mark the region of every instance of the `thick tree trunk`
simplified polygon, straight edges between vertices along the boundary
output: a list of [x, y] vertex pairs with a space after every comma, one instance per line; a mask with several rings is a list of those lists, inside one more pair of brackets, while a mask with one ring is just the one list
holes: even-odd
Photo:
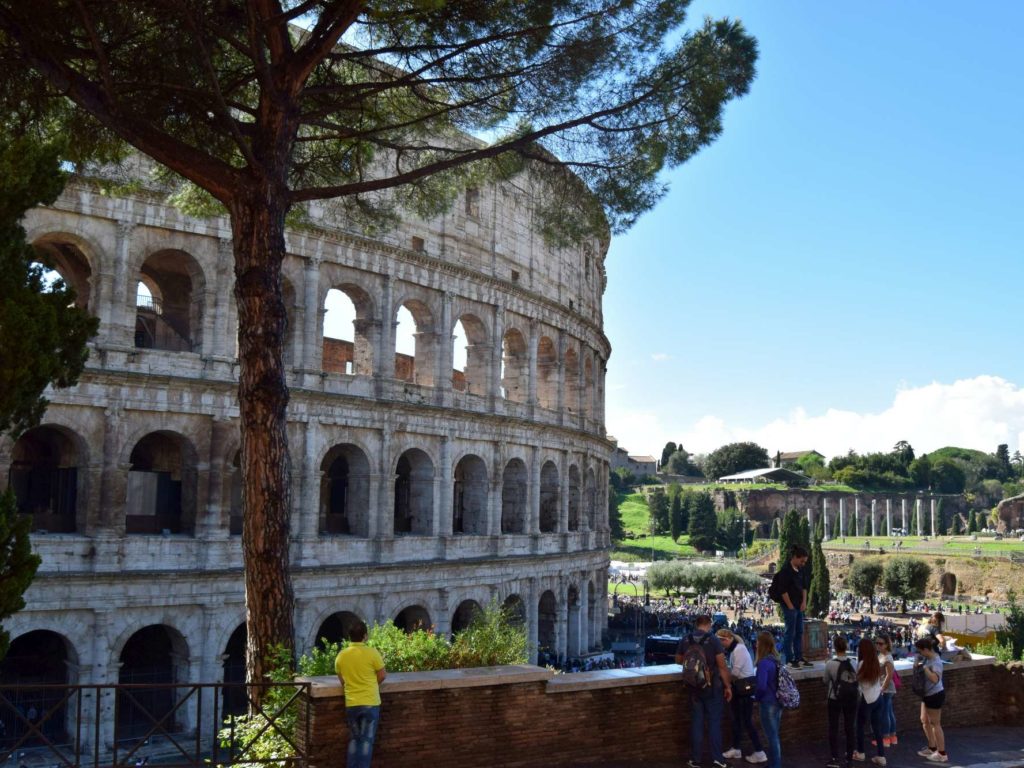
[[246, 616], [248, 634], [246, 658], [246, 678], [249, 683], [265, 682], [271, 669], [271, 653], [276, 645], [292, 651], [294, 647], [293, 618], [294, 600], [289, 566], [290, 488], [290, 459], [286, 432], [288, 395], [282, 358], [287, 319], [282, 293], [281, 267], [285, 252], [285, 202], [266, 190], [253, 189], [231, 206], [235, 268], [240, 372], [239, 395], [241, 422], [241, 453]]

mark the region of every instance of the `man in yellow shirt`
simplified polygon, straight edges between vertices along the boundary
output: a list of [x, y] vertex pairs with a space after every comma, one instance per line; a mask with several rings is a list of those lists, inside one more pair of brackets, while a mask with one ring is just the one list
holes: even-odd
[[365, 644], [367, 629], [366, 624], [360, 621], [350, 631], [350, 644], [338, 654], [335, 663], [335, 670], [344, 688], [346, 709], [346, 716], [350, 737], [347, 753], [347, 768], [370, 768], [373, 748], [380, 711], [379, 685], [386, 677], [385, 665], [379, 652]]

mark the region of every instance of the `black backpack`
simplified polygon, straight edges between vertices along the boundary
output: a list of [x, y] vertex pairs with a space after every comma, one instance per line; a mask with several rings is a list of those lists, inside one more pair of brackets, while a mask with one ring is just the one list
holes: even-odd
[[841, 659], [839, 663], [835, 678], [832, 684], [832, 693], [837, 702], [845, 706], [851, 706], [857, 703], [860, 691], [858, 680], [850, 659]]
[[785, 590], [782, 588], [781, 579], [783, 571], [780, 570], [775, 573], [773, 577], [767, 593], [769, 598], [776, 603], [781, 603], [783, 595]]
[[925, 692], [928, 687], [928, 681], [925, 674], [925, 666], [923, 658], [916, 660], [912, 669], [911, 684], [911, 688], [914, 694], [921, 697], [925, 697]]
[[688, 643], [683, 653], [682, 668], [683, 681], [686, 686], [697, 691], [701, 691], [711, 686], [711, 671], [708, 666], [704, 646], [711, 634], [705, 634], [698, 642], [691, 633], [688, 639]]

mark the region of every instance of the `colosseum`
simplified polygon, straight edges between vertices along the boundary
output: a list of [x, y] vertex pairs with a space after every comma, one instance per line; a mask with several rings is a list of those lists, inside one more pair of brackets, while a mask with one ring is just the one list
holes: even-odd
[[[571, 657], [599, 645], [606, 616], [608, 442], [604, 427], [604, 370], [611, 349], [601, 327], [605, 243], [593, 241], [571, 248], [550, 248], [535, 230], [528, 183], [513, 181], [465, 191], [452, 212], [430, 221], [408, 219], [374, 239], [347, 231], [327, 209], [313, 209], [308, 224], [289, 233], [285, 277], [289, 322], [290, 449], [293, 459], [292, 565], [295, 590], [297, 646], [305, 652], [321, 637], [337, 640], [354, 617], [450, 633], [463, 627], [478, 607], [496, 601], [519, 610], [532, 647]], [[7, 622], [13, 645], [3, 670], [4, 682], [235, 681], [243, 675], [244, 625], [233, 259], [227, 219], [186, 217], [153, 188], [109, 196], [79, 179], [52, 206], [32, 211], [24, 224], [42, 259], [76, 289], [79, 303], [102, 321], [79, 385], [54, 393], [42, 425], [0, 445], [0, 481], [14, 487], [21, 511], [33, 516], [32, 544], [44, 561], [20, 611]], [[131, 707], [120, 709], [122, 733], [133, 728]]]

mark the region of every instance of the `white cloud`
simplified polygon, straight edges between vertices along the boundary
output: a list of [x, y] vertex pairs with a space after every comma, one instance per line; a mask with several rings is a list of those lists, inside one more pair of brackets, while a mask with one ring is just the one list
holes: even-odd
[[654, 353], [651, 355], [651, 359], [656, 362], [662, 362], [671, 359], [671, 356], [667, 353], [660, 352], [658, 353]]
[[619, 412], [609, 406], [608, 429], [631, 453], [659, 450], [668, 439], [680, 440], [690, 452], [706, 452], [726, 443], [741, 440], [753, 440], [770, 451], [815, 449], [829, 457], [844, 453], [851, 448], [861, 452], [890, 450], [898, 440], [908, 440], [918, 454], [952, 444], [992, 452], [999, 443], [1008, 443], [1011, 451], [1024, 449], [1024, 388], [995, 376], [978, 376], [948, 384], [936, 382], [925, 386], [900, 388], [894, 395], [891, 406], [878, 413], [860, 413], [835, 407], [814, 416], [799, 407], [785, 417], [757, 426], [731, 424], [717, 415], [708, 415], [688, 426], [669, 423], [671, 419], [651, 409]]

